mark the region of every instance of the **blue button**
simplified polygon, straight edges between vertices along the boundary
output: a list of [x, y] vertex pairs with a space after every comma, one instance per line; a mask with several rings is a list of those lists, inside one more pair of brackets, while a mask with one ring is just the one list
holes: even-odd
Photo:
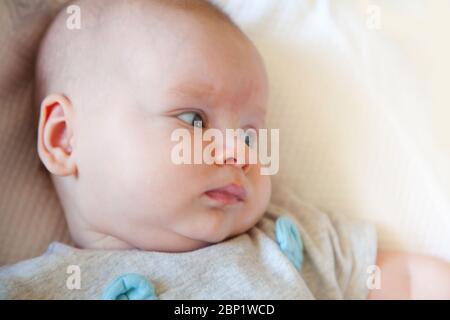
[[103, 295], [102, 299], [105, 300], [157, 300], [158, 298], [155, 292], [155, 289], [152, 283], [143, 276], [138, 274], [125, 274], [115, 279], [106, 289]]
[[303, 244], [301, 239], [300, 234], [294, 222], [289, 218], [284, 216], [280, 216], [276, 221], [275, 230], [276, 235], [276, 239], [281, 250], [293, 264], [297, 270], [300, 270], [301, 268], [304, 256], [303, 255]]

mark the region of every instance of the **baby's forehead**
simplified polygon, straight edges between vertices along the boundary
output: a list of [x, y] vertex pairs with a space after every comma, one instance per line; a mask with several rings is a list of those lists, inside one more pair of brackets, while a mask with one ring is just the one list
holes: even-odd
[[[172, 91], [184, 92], [188, 91], [197, 96], [225, 91], [223, 87], [235, 79], [223, 80], [222, 84], [216, 81], [219, 75], [226, 74], [231, 64], [242, 68], [242, 72], [248, 72], [250, 67], [255, 70], [253, 82], [264, 81], [263, 63], [256, 49], [247, 37], [237, 28], [219, 19], [208, 17], [204, 20], [195, 15], [184, 14], [180, 9], [174, 9], [174, 16], [170, 16], [172, 12], [166, 14], [163, 20], [148, 21], [142, 12], [138, 13], [140, 18], [132, 21], [126, 21], [131, 25], [121, 24], [117, 26], [105, 26], [105, 34], [102, 38], [108, 38], [111, 42], [111, 54], [117, 54], [129, 77], [146, 85], [151, 85], [150, 81], [154, 81], [158, 84], [165, 81], [169, 78], [168, 73], [177, 74], [177, 78], [166, 87]], [[241, 84], [242, 89], [249, 85]], [[140, 23], [140, 19], [146, 22]]]
[[[209, 6], [206, 1], [185, 0], [181, 1], [149, 0], [81, 0], [70, 3], [62, 8], [49, 27], [41, 43], [36, 66], [36, 80], [38, 84], [38, 100], [42, 99], [50, 88], [63, 89], [56, 83], [64, 83], [69, 78], [75, 78], [83, 69], [83, 64], [88, 69], [93, 67], [93, 62], [109, 62], [114, 59], [113, 54], [123, 52], [125, 47], [129, 47], [139, 53], [139, 45], [144, 42], [151, 43], [157, 40], [165, 42], [175, 39], [180, 33], [180, 28], [174, 32], [170, 32], [173, 28], [179, 26], [180, 17], [198, 16], [209, 17], [209, 19], [219, 19], [218, 11]], [[77, 6], [80, 17], [80, 28], [70, 29], [67, 25], [69, 17], [66, 9], [70, 6]], [[127, 59], [132, 59], [134, 54], [129, 54]]]
[[[158, 84], [168, 78], [166, 71], [178, 61], [186, 73], [181, 75], [181, 70], [171, 70], [172, 74], [180, 72], [180, 77], [172, 81], [169, 89], [182, 88], [178, 93], [190, 91], [191, 95], [210, 94], [214, 92], [204, 86], [183, 86], [175, 81], [185, 79], [189, 81], [193, 74], [208, 72], [205, 62], [216, 63], [216, 53], [208, 48], [206, 43], [213, 42], [210, 46], [221, 52], [228, 50], [229, 44], [243, 43], [246, 48], [242, 52], [248, 53], [247, 47], [252, 48], [251, 44], [242, 32], [223, 16], [210, 7], [205, 7], [206, 1], [118, 1], [112, 0], [115, 5], [103, 7], [96, 1], [78, 1], [82, 14], [82, 28], [78, 31], [51, 32], [56, 39], [48, 41], [54, 48], [43, 51], [50, 56], [44, 60], [53, 61], [52, 70], [66, 70], [71, 78], [80, 78], [80, 75], [89, 75], [97, 86], [108, 87], [109, 81], [120, 85], [127, 83], [141, 89], [140, 92], [145, 92], [147, 87]], [[218, 85], [212, 77], [209, 85]], [[93, 88], [84, 85], [84, 93]], [[61, 80], [59, 74], [53, 80]], [[235, 61], [244, 60], [236, 56]], [[213, 71], [214, 76], [222, 73]], [[55, 52], [61, 53], [55, 58]], [[226, 65], [226, 61], [218, 67]], [[178, 4], [172, 7], [170, 3]], [[222, 82], [228, 83], [229, 79]]]
[[[79, 29], [71, 30], [66, 27], [67, 15], [63, 9], [53, 22], [47, 34], [47, 41], [43, 41], [42, 48], [51, 47], [47, 50], [41, 50], [48, 56], [52, 56], [51, 60], [67, 58], [76, 61], [72, 56], [76, 56], [78, 52], [87, 53], [109, 55], [116, 53], [127, 53], [127, 48], [135, 51], [125, 57], [130, 59], [142, 52], [143, 45], [147, 45], [147, 49], [158, 49], [170, 43], [175, 51], [175, 46], [186, 41], [194, 41], [199, 39], [200, 35], [211, 34], [224, 29], [233, 30], [236, 36], [244, 36], [236, 25], [224, 14], [204, 0], [187, 0], [177, 1], [155, 0], [98, 0], [94, 1], [80, 0], [73, 3], [80, 8], [81, 24]], [[67, 64], [73, 61], [62, 61]]]

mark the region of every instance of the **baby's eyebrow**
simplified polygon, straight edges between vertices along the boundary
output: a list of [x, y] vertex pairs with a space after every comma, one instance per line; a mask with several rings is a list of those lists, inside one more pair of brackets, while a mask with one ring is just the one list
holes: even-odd
[[169, 89], [169, 93], [178, 96], [182, 97], [199, 98], [203, 98], [212, 96], [213, 94], [218, 92], [213, 85], [205, 83], [201, 84], [197, 83], [191, 83], [185, 83], [179, 84]]
[[[214, 87], [214, 85], [207, 83], [190, 82], [179, 84], [169, 89], [169, 93], [181, 98], [193, 99], [194, 101], [198, 101], [202, 100], [204, 102], [209, 106], [214, 106], [213, 99], [219, 99], [225, 97], [226, 93]], [[265, 123], [266, 109], [263, 105], [255, 105], [256, 111], [253, 115], [254, 122], [258, 124], [257, 126], [261, 126]]]

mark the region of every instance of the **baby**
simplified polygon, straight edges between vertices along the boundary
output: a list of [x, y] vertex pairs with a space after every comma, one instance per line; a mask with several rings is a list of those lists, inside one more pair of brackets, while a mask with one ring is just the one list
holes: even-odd
[[[193, 134], [195, 126], [219, 129], [264, 129], [268, 95], [268, 82], [263, 62], [256, 48], [238, 27], [219, 9], [204, 0], [96, 0], [73, 2], [70, 8], [79, 8], [81, 27], [67, 28], [68, 11], [62, 10], [55, 18], [42, 42], [36, 68], [36, 93], [39, 104], [38, 151], [40, 159], [50, 173], [63, 208], [76, 248], [57, 243], [52, 244], [43, 256], [0, 269], [0, 297], [6, 298], [161, 299], [221, 298], [334, 299], [450, 297], [450, 273], [448, 264], [436, 259], [403, 254], [377, 253], [375, 232], [372, 226], [324, 213], [303, 203], [292, 193], [288, 204], [268, 204], [272, 194], [270, 176], [260, 174], [261, 163], [238, 162], [234, 154], [239, 143], [227, 143], [213, 151], [214, 164], [179, 165], [171, 161], [172, 133], [182, 127]], [[372, 266], [379, 274], [367, 273]]]

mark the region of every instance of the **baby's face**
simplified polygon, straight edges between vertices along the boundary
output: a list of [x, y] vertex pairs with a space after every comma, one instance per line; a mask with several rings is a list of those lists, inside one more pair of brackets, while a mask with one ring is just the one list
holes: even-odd
[[[201, 120], [205, 129], [216, 128], [225, 133], [225, 129], [258, 129], [264, 127], [268, 87], [263, 64], [254, 46], [236, 30], [227, 27], [219, 28], [216, 24], [187, 17], [177, 22], [177, 29], [144, 35], [144, 30], [128, 35], [115, 34], [110, 49], [110, 61], [100, 61], [97, 70], [101, 71], [103, 67], [111, 74], [98, 83], [99, 89], [84, 94], [83, 103], [93, 104], [76, 112], [74, 155], [77, 165], [76, 197], [80, 218], [91, 232], [110, 236], [129, 246], [147, 250], [176, 251], [193, 250], [244, 232], [253, 226], [262, 216], [267, 206], [271, 191], [270, 177], [260, 175], [260, 164], [238, 164], [226, 155], [231, 146], [225, 142], [223, 152], [217, 151], [214, 156], [225, 164], [175, 164], [171, 158], [172, 149], [179, 142], [171, 141], [171, 135], [176, 129], [185, 128], [193, 137], [194, 121]], [[231, 185], [239, 185], [246, 191], [242, 199], [214, 197], [209, 191]], [[73, 233], [77, 234], [76, 226], [75, 217], [67, 217]], [[110, 68], [113, 63], [119, 67]]]

